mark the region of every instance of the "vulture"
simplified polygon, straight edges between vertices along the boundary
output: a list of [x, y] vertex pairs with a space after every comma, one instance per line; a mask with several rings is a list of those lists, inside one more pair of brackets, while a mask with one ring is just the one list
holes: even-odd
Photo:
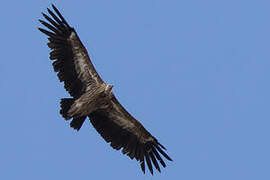
[[47, 8], [48, 14], [42, 13], [45, 20], [38, 19], [45, 28], [37, 28], [43, 33], [48, 36], [48, 46], [51, 50], [49, 59], [53, 60], [52, 65], [60, 81], [64, 83], [64, 87], [70, 95], [70, 98], [62, 98], [60, 104], [61, 109], [60, 113], [66, 121], [71, 119], [70, 126], [79, 132], [87, 116], [93, 126], [106, 142], [113, 148], [117, 150], [122, 149], [122, 153], [139, 162], [143, 173], [145, 173], [145, 161], [152, 176], [154, 168], [160, 172], [160, 165], [165, 166], [164, 157], [171, 162], [172, 160], [165, 152], [166, 148], [153, 136], [144, 128], [142, 124], [138, 121], [119, 103], [112, 90], [113, 86], [104, 82], [96, 71], [90, 59], [86, 49], [80, 40], [74, 28], [69, 25], [56, 7], [52, 5], [52, 10]]

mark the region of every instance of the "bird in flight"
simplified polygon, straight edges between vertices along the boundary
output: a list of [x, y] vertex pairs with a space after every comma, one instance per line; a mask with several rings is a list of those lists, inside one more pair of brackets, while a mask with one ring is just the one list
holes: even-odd
[[80, 40], [74, 28], [69, 25], [56, 7], [52, 5], [54, 11], [47, 9], [49, 16], [44, 13], [41, 13], [46, 20], [38, 20], [48, 29], [38, 28], [41, 32], [48, 36], [49, 41], [47, 45], [51, 49], [50, 56], [55, 73], [56, 71], [60, 82], [64, 82], [64, 87], [70, 94], [71, 98], [62, 98], [60, 104], [61, 108], [60, 113], [64, 119], [71, 120], [70, 126], [79, 132], [87, 116], [91, 123], [97, 131], [112, 148], [119, 150], [122, 148], [122, 153], [128, 155], [131, 159], [135, 159], [140, 162], [141, 169], [145, 174], [145, 161], [149, 170], [153, 175], [153, 165], [160, 173], [160, 163], [163, 167], [167, 167], [162, 157], [164, 157], [171, 162], [172, 160], [165, 152], [166, 148], [158, 142], [158, 140], [147, 131], [140, 122], [135, 119], [132, 115], [127, 112], [123, 106], [119, 103], [112, 90], [113, 86], [104, 82], [96, 71], [89, 57], [86, 49]]

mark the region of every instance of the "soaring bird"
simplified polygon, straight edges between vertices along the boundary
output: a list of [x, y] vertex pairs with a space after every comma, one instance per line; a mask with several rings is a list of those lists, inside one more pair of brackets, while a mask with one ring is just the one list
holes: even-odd
[[47, 9], [49, 16], [42, 12], [42, 16], [48, 21], [39, 20], [47, 29], [38, 28], [41, 32], [48, 36], [49, 41], [47, 45], [51, 49], [50, 56], [55, 73], [56, 71], [60, 82], [64, 82], [64, 87], [70, 94], [71, 98], [62, 98], [60, 104], [61, 108], [60, 113], [66, 121], [71, 119], [70, 126], [76, 130], [79, 131], [87, 117], [97, 131], [114, 149], [119, 150], [122, 148], [122, 153], [128, 155], [131, 159], [135, 159], [140, 162], [141, 169], [145, 174], [145, 161], [152, 176], [153, 174], [153, 165], [160, 173], [160, 163], [163, 167], [167, 167], [161, 156], [172, 162], [172, 160], [165, 152], [166, 148], [158, 142], [158, 140], [147, 131], [139, 121], [138, 121], [119, 103], [112, 90], [113, 86], [104, 82], [96, 71], [90, 59], [86, 49], [80, 40], [74, 28], [69, 25], [56, 7], [52, 5], [54, 11]]

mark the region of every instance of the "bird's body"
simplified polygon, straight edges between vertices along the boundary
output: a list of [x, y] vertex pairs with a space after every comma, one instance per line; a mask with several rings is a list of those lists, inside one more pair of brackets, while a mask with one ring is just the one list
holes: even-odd
[[94, 88], [88, 90], [77, 99], [74, 102], [71, 106], [69, 110], [64, 114], [65, 112], [61, 113], [65, 116], [67, 116], [67, 120], [73, 117], [77, 117], [86, 116], [99, 109], [104, 109], [109, 108], [111, 99], [113, 95], [112, 91], [107, 89], [111, 89], [109, 85], [108, 85], [104, 83]]
[[112, 90], [113, 86], [105, 83], [96, 71], [88, 55], [87, 51], [83, 45], [74, 29], [70, 27], [66, 21], [55, 6], [52, 6], [58, 17], [48, 8], [48, 12], [52, 18], [43, 13], [43, 17], [50, 23], [40, 20], [41, 23], [51, 31], [40, 28], [38, 29], [49, 37], [48, 47], [52, 49], [49, 59], [54, 60], [53, 64], [54, 70], [57, 74], [60, 82], [64, 82], [64, 87], [72, 97], [61, 99], [61, 108], [60, 112], [66, 120], [72, 119], [70, 125], [74, 129], [79, 130], [87, 117], [98, 132], [113, 148], [118, 150], [122, 148], [122, 152], [127, 155], [132, 159], [134, 158], [141, 163], [141, 168], [145, 173], [145, 160], [151, 173], [153, 174], [152, 162], [158, 171], [160, 171], [159, 162], [164, 168], [166, 165], [160, 155], [161, 153], [167, 160], [172, 160], [164, 151], [165, 147], [160, 144], [155, 137], [150, 134], [133, 116], [129, 114], [116, 98]]

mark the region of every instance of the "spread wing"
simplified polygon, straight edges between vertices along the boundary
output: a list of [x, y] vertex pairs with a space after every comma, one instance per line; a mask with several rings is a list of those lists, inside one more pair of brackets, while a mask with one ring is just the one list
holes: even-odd
[[69, 26], [69, 25], [54, 5], [52, 7], [55, 13], [48, 9], [47, 8], [50, 17], [43, 13], [42, 14], [47, 21], [39, 20], [47, 29], [47, 30], [39, 28], [40, 31], [47, 35], [49, 40], [48, 47], [52, 50], [50, 53], [50, 59], [55, 61], [52, 64], [55, 72], [58, 72], [58, 77], [61, 83], [63, 80], [65, 89], [69, 92], [72, 97], [77, 98], [81, 96], [88, 88], [90, 89], [98, 85], [103, 82], [103, 81], [98, 74], [95, 69], [88, 55], [87, 51], [81, 42], [77, 34], [73, 28]]
[[103, 110], [98, 110], [90, 114], [89, 118], [91, 122], [100, 135], [104, 138], [106, 142], [109, 142], [112, 147], [117, 150], [122, 149], [123, 154], [127, 154], [131, 159], [135, 158], [136, 160], [140, 162], [142, 171], [145, 173], [145, 160], [152, 175], [153, 171], [152, 163], [160, 173], [160, 163], [163, 167], [167, 167], [161, 156], [162, 155], [167, 159], [171, 161], [173, 160], [164, 152], [165, 147], [160, 144], [155, 137], [154, 137], [143, 127], [141, 123], [131, 116], [123, 107], [113, 95], [111, 102], [111, 107]]

